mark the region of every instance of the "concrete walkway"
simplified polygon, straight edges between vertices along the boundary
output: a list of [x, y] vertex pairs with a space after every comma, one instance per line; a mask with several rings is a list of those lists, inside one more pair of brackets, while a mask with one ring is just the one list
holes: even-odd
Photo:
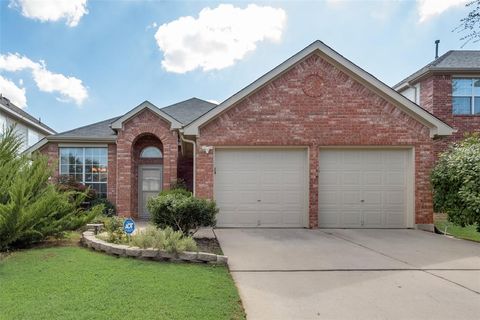
[[249, 319], [477, 319], [480, 312], [480, 244], [446, 237], [416, 230], [316, 230], [294, 229], [216, 229], [215, 231], [224, 252], [229, 258], [229, 265], [240, 294]]

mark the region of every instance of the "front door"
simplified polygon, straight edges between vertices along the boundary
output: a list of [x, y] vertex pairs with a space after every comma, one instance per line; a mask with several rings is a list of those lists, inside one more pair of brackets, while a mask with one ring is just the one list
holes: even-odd
[[157, 196], [162, 189], [162, 177], [163, 169], [162, 165], [139, 165], [139, 201], [138, 206], [139, 210], [138, 214], [140, 219], [149, 219], [150, 215], [147, 209], [147, 203], [148, 199], [154, 196]]

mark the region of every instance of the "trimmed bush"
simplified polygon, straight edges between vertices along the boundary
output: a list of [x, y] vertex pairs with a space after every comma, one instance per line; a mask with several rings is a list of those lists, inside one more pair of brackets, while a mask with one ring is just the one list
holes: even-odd
[[61, 238], [67, 230], [75, 230], [89, 222], [103, 210], [103, 204], [88, 210], [82, 209], [81, 204], [87, 196], [85, 192], [69, 191], [61, 191], [48, 181], [52, 173], [46, 157], [39, 155], [29, 157], [20, 154], [21, 140], [14, 134], [14, 127], [10, 127], [4, 133], [0, 134], [0, 251], [42, 241], [49, 237]]
[[192, 235], [201, 227], [215, 226], [216, 222], [215, 216], [218, 212], [215, 202], [209, 200], [196, 198], [192, 196], [191, 192], [184, 189], [174, 189], [161, 192], [159, 196], [150, 198], [147, 204], [147, 207], [151, 215], [152, 222], [158, 227], [163, 229], [169, 227], [176, 231], [180, 231], [185, 235]]
[[452, 146], [452, 148], [441, 155], [437, 164], [432, 173], [431, 179], [434, 193], [434, 207], [437, 212], [443, 212], [447, 214], [448, 220], [463, 227], [470, 225], [475, 225], [480, 233], [480, 134], [474, 134], [467, 137], [461, 142]]

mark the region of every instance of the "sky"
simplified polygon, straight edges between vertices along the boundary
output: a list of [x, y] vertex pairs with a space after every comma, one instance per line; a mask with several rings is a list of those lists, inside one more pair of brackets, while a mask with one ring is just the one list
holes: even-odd
[[468, 11], [467, 0], [388, 0], [264, 1], [260, 2], [246, 1], [217, 2], [213, 1], [73, 0], [0, 0], [0, 93], [25, 110], [59, 132], [122, 115], [147, 99], [160, 108], [193, 97], [216, 102], [223, 101], [314, 41], [321, 40], [338, 52], [389, 85], [393, 85], [426, 64], [433, 60], [435, 51], [434, 40], [440, 39], [440, 54], [450, 50], [479, 50], [480, 43], [469, 43], [463, 46], [462, 34], [454, 30]]

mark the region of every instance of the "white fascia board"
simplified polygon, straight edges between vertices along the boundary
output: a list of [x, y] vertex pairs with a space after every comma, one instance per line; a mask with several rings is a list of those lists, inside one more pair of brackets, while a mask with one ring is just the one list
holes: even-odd
[[0, 102], [0, 108], [9, 114], [33, 126], [37, 129], [41, 131], [41, 133], [47, 134], [55, 134], [56, 132], [52, 130], [49, 130], [45, 128], [31, 120], [25, 117], [11, 109], [6, 107], [2, 104]]
[[200, 126], [204, 125], [221, 113], [244, 98], [253, 93], [280, 75], [311, 54], [317, 52], [323, 57], [346, 71], [355, 79], [364, 83], [375, 89], [375, 91], [383, 96], [388, 98], [407, 113], [430, 128], [430, 135], [450, 135], [455, 131], [451, 127], [402, 95], [344, 57], [320, 41], [316, 41], [246, 87], [223, 102], [216, 107], [185, 127], [183, 132], [187, 135], [198, 135]]
[[128, 112], [124, 115], [111, 124], [112, 129], [123, 129], [123, 123], [131, 118], [143, 110], [147, 108], [159, 116], [167, 121], [171, 124], [171, 130], [181, 128], [182, 124], [177, 120], [170, 116], [154, 105], [148, 101], [144, 101], [144, 102]]

